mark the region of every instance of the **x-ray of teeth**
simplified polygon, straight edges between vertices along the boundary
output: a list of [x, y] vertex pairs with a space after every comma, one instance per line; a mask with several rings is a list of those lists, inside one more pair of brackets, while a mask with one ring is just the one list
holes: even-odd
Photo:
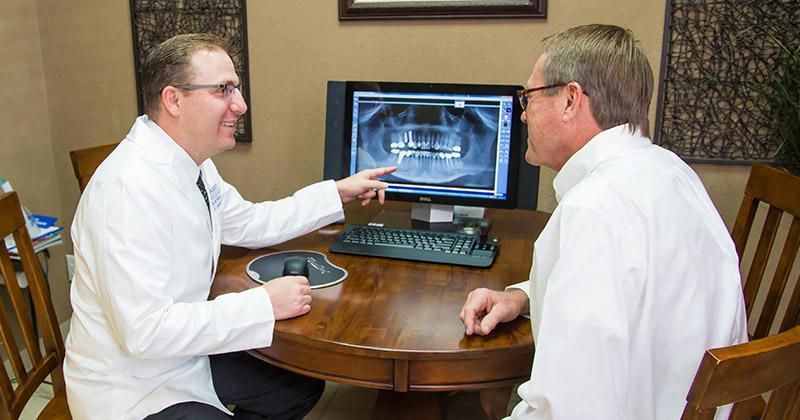
[[494, 184], [499, 108], [469, 106], [462, 108], [441, 105], [373, 104], [361, 102], [358, 114], [358, 141], [357, 170], [383, 166], [398, 166], [398, 170], [382, 179], [387, 182], [404, 183], [418, 183], [471, 188], [492, 188]]

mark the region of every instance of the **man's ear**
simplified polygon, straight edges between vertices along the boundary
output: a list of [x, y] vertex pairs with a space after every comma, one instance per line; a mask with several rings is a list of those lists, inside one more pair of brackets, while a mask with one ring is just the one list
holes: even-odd
[[564, 90], [565, 94], [565, 106], [562, 115], [562, 120], [565, 121], [574, 118], [577, 114], [582, 104], [581, 102], [585, 99], [583, 94], [582, 88], [577, 82], [571, 82], [566, 85]]
[[173, 117], [178, 117], [182, 110], [182, 96], [178, 90], [178, 89], [172, 86], [167, 86], [161, 91], [161, 95], [160, 99], [164, 110]]

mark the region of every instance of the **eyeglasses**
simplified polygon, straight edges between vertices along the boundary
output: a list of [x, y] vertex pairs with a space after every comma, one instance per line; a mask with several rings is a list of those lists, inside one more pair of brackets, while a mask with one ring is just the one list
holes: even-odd
[[[527, 110], [528, 100], [528, 95], [534, 92], [547, 89], [565, 86], [571, 82], [561, 83], [538, 87], [519, 90], [516, 91], [517, 97], [521, 106], [523, 111]], [[585, 95], [589, 96], [586, 91], [582, 91]]]
[[235, 91], [240, 89], [241, 84], [235, 85], [231, 83], [225, 84], [180, 84], [174, 85], [174, 87], [186, 90], [192, 90], [208, 88], [212, 88], [219, 89], [222, 93], [225, 99], [232, 97], [234, 95]]

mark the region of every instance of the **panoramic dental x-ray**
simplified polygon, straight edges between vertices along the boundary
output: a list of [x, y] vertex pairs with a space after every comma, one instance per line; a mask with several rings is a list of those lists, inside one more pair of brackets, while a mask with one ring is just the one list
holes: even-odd
[[357, 170], [385, 166], [398, 166], [398, 170], [382, 179], [389, 183], [428, 184], [437, 184], [442, 186], [472, 188], [493, 188], [495, 174], [500, 108], [498, 103], [454, 101], [434, 99], [394, 99], [361, 101], [354, 117], [358, 119], [357, 130], [358, 147], [357, 156]]

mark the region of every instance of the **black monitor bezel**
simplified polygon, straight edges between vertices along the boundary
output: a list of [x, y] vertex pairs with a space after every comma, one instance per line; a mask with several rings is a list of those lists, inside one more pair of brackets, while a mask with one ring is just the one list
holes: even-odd
[[[346, 81], [345, 86], [345, 108], [344, 113], [342, 159], [344, 176], [349, 175], [352, 134], [353, 92], [357, 91], [460, 94], [467, 93], [478, 95], [498, 95], [515, 97], [517, 91], [523, 86], [508, 85], [399, 82], [355, 81]], [[519, 162], [520, 144], [522, 140], [522, 124], [520, 120], [521, 108], [517, 100], [513, 100], [512, 117], [510, 144], [508, 192], [505, 200], [414, 194], [387, 192], [385, 198], [392, 200], [433, 204], [460, 205], [481, 207], [504, 208], [516, 208], [518, 193]]]

